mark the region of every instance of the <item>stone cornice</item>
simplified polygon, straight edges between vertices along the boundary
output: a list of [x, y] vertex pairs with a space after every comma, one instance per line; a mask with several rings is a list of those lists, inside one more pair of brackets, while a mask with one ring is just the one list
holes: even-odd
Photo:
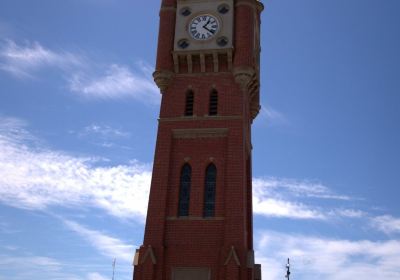
[[228, 133], [229, 129], [225, 128], [202, 128], [200, 129], [174, 129], [172, 130], [173, 134], [173, 138], [178, 139], [187, 139], [206, 138], [217, 138], [226, 137]]
[[207, 218], [199, 216], [190, 216], [184, 217], [170, 216], [165, 218], [167, 219], [165, 220], [172, 221], [221, 221], [225, 219], [224, 217], [207, 217]]
[[218, 121], [237, 120], [242, 120], [242, 116], [206, 116], [202, 117], [195, 116], [191, 117], [185, 117], [165, 118], [161, 118], [160, 117], [159, 122], [167, 122], [192, 121]]

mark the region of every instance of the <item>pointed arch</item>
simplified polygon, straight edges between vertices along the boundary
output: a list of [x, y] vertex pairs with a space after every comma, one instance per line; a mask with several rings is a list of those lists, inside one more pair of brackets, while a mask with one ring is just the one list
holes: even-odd
[[215, 215], [215, 206], [216, 188], [217, 170], [216, 166], [212, 163], [211, 162], [206, 169], [205, 179], [204, 200], [204, 205], [203, 216], [206, 217], [214, 217]]
[[217, 115], [218, 113], [218, 93], [216, 89], [214, 89], [210, 92], [209, 101], [209, 115], [212, 116]]
[[194, 100], [194, 92], [192, 90], [188, 90], [186, 93], [185, 100], [185, 108], [184, 115], [187, 116], [193, 116]]
[[190, 191], [191, 185], [191, 166], [187, 163], [182, 167], [181, 171], [180, 180], [179, 200], [178, 211], [178, 216], [180, 217], [189, 216]]

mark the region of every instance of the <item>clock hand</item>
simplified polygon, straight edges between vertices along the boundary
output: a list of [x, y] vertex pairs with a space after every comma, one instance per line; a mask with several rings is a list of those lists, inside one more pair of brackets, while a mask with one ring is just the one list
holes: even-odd
[[205, 26], [203, 26], [204, 29], [213, 34], [215, 34], [215, 30], [210, 29]]
[[205, 28], [211, 21], [211, 19], [207, 20], [209, 21], [202, 27]]

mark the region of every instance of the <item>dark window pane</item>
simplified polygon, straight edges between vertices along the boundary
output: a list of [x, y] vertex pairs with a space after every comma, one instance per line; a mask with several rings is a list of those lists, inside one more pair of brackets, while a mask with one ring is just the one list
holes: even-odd
[[217, 172], [216, 168], [214, 164], [210, 164], [207, 168], [206, 170], [205, 183], [204, 204], [204, 214], [203, 212], [204, 217], [213, 217], [215, 214], [215, 206], [216, 186], [216, 182]]
[[218, 111], [218, 92], [215, 90], [213, 90], [210, 94], [209, 111], [209, 115], [217, 115]]
[[191, 183], [191, 168], [189, 164], [185, 164], [182, 169], [181, 173], [180, 182], [179, 202], [178, 211], [178, 216], [188, 216], [189, 214], [190, 189]]
[[194, 97], [194, 93], [192, 91], [188, 91], [186, 94], [185, 109], [184, 115], [187, 116], [192, 116], [193, 114]]

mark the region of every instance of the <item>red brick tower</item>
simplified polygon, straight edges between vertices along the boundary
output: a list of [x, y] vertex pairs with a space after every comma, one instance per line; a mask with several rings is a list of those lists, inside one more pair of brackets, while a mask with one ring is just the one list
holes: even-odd
[[251, 125], [259, 110], [259, 92], [260, 14], [263, 9], [262, 2], [255, 0], [162, 0], [156, 70], [154, 78], [162, 93], [162, 99], [153, 172], [144, 240], [135, 257], [134, 280], [246, 280], [261, 279], [260, 266], [254, 264], [252, 220]]

